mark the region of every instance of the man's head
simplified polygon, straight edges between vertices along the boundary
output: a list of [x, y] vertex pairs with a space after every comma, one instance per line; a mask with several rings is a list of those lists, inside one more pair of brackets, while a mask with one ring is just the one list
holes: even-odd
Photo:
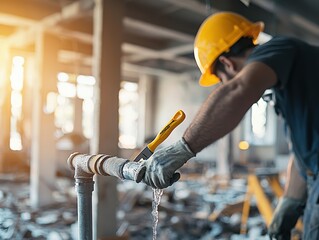
[[235, 58], [244, 53], [246, 49], [253, 47], [259, 34], [263, 29], [263, 23], [261, 22], [253, 23], [240, 15], [230, 12], [221, 12], [212, 15], [205, 20], [201, 26], [196, 36], [194, 46], [194, 53], [196, 61], [202, 73], [199, 83], [203, 86], [210, 86], [220, 82], [221, 78], [229, 78], [238, 71], [236, 64]]
[[210, 72], [219, 78], [221, 82], [226, 82], [233, 78], [243, 67], [246, 59], [248, 50], [253, 48], [255, 45], [252, 38], [250, 37], [241, 37], [235, 44], [231, 46], [230, 50], [227, 52], [225, 52], [218, 56], [215, 61], [211, 66]]

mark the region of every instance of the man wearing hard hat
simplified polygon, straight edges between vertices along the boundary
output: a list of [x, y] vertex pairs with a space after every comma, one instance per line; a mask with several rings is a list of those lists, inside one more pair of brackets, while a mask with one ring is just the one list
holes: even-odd
[[[303, 240], [319, 239], [319, 180], [318, 176], [319, 152], [319, 48], [310, 45], [294, 38], [282, 37], [275, 37], [261, 45], [257, 45], [257, 37], [263, 29], [263, 22], [252, 23], [238, 14], [227, 12], [221, 12], [212, 15], [205, 20], [198, 31], [195, 41], [194, 48], [195, 59], [202, 73], [199, 84], [203, 86], [209, 86], [219, 83], [203, 104], [195, 118], [185, 132], [181, 140], [172, 145], [155, 152], [149, 160], [143, 162], [147, 169], [143, 182], [155, 188], [166, 188], [179, 179], [179, 175], [176, 171], [191, 158], [203, 149], [231, 131], [237, 126], [249, 108], [261, 98], [266, 89], [273, 89], [275, 97], [275, 110], [285, 119], [292, 147], [292, 154], [285, 192], [276, 209], [269, 231], [270, 236], [280, 239], [290, 239], [290, 232], [304, 208], [304, 225]], [[306, 192], [308, 182], [308, 196], [306, 201]]]

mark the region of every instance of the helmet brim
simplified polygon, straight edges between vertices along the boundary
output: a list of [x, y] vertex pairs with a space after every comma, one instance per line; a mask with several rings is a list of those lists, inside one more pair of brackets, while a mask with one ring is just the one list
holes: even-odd
[[209, 69], [205, 71], [201, 76], [199, 80], [199, 85], [204, 87], [208, 87], [216, 84], [220, 82], [220, 79], [214, 74], [212, 74], [210, 69]]

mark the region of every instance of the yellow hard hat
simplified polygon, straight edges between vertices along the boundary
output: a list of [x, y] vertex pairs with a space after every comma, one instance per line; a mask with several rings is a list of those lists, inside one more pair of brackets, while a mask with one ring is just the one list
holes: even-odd
[[220, 82], [220, 79], [212, 73], [212, 66], [220, 55], [224, 52], [228, 52], [233, 44], [234, 44], [242, 37], [252, 37], [255, 44], [259, 33], [263, 30], [264, 26], [263, 22], [252, 23], [241, 15], [231, 12], [219, 12], [208, 17], [201, 25], [197, 33], [194, 44], [194, 53], [197, 64], [202, 74], [199, 83], [202, 86], [210, 86]]

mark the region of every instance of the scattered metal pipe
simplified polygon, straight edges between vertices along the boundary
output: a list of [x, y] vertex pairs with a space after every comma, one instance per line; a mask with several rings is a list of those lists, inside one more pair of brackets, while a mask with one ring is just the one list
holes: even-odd
[[132, 180], [139, 183], [143, 178], [146, 169], [137, 162], [132, 162], [128, 160], [103, 154], [92, 155], [76, 153], [74, 153], [69, 156], [67, 162], [70, 168], [74, 171], [75, 184], [77, 192], [78, 224], [78, 234], [79, 240], [89, 240], [93, 239], [92, 232], [92, 193], [94, 189], [94, 185], [93, 176], [96, 174], [106, 176], [113, 176], [123, 180]]

